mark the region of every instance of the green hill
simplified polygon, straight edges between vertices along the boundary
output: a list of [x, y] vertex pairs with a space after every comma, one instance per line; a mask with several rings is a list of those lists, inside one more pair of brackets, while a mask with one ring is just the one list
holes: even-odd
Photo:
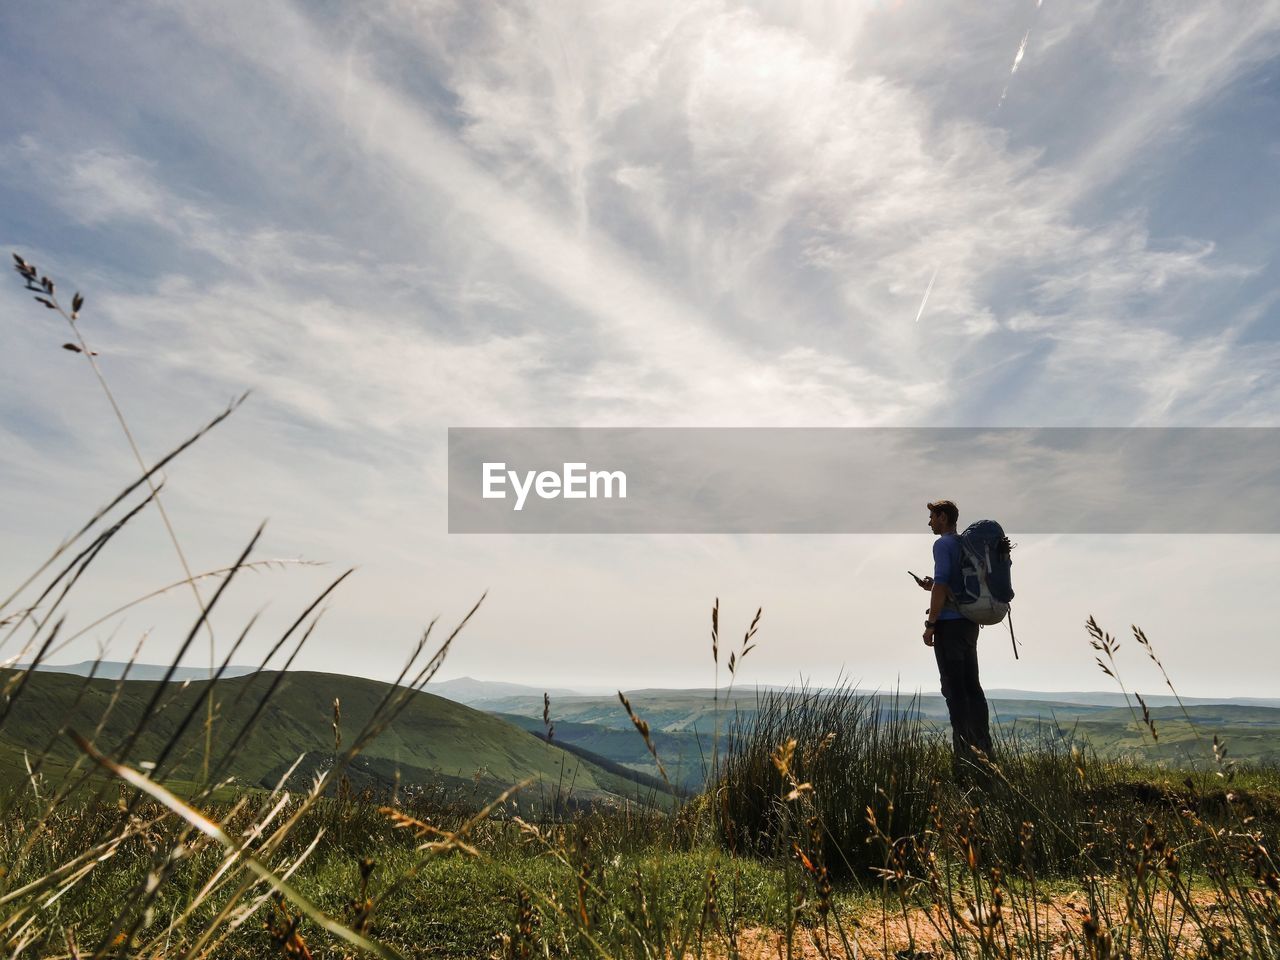
[[[489, 797], [517, 782], [533, 777], [532, 795], [570, 786], [576, 803], [648, 797], [653, 787], [606, 769], [583, 756], [568, 753], [498, 718], [426, 692], [414, 693], [390, 727], [366, 747], [348, 775], [356, 788], [425, 785], [465, 785], [480, 797]], [[215, 691], [214, 761], [218, 761], [246, 726], [273, 683], [279, 685], [248, 731], [242, 748], [225, 771], [245, 787], [273, 786], [294, 761], [303, 758], [289, 785], [303, 785], [332, 763], [334, 755], [334, 700], [340, 702], [342, 746], [353, 742], [392, 687], [381, 682], [346, 676], [305, 672], [265, 673], [219, 681]], [[0, 726], [0, 777], [7, 781], [26, 777], [24, 754], [33, 760], [48, 748], [43, 771], [48, 781], [57, 781], [80, 755], [65, 728], [90, 736], [106, 714], [108, 720], [93, 741], [105, 754], [117, 755], [139, 722], [158, 682], [94, 679], [51, 673], [33, 673]], [[170, 685], [125, 761], [134, 766], [155, 762], [205, 688], [206, 680]], [[181, 759], [166, 777], [177, 782], [194, 780], [201, 766], [204, 707], [170, 756]], [[2, 672], [0, 683], [12, 676], [12, 671]], [[118, 688], [118, 701], [106, 713]]]

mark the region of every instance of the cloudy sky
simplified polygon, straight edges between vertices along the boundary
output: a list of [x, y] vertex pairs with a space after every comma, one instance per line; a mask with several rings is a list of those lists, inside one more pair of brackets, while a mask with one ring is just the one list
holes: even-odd
[[[88, 301], [80, 324], [145, 454], [155, 458], [247, 388], [250, 400], [169, 471], [165, 502], [194, 570], [219, 568], [268, 520], [259, 557], [325, 561], [247, 574], [215, 618], [219, 650], [262, 608], [242, 662], [256, 658], [314, 594], [349, 565], [359, 570], [336, 592], [300, 666], [379, 677], [391, 675], [431, 617], [451, 625], [489, 591], [442, 672], [565, 688], [710, 685], [709, 608], [718, 595], [729, 640], [764, 606], [760, 636], [738, 682], [832, 681], [841, 672], [867, 686], [936, 689], [936, 672], [918, 634], [925, 598], [902, 572], [928, 570], [929, 532], [896, 536], [468, 536], [447, 534], [445, 436], [448, 426], [1280, 426], [1280, 176], [1280, 2], [1059, 2], [665, 3], [211, 2], [7, 5], [0, 12], [0, 240]], [[1082, 626], [1090, 613], [1115, 632], [1142, 624], [1186, 695], [1273, 695], [1280, 659], [1272, 600], [1280, 543], [1274, 535], [1017, 536], [1015, 625], [1026, 646], [1018, 662], [1000, 629], [983, 632], [986, 686], [1105, 690]], [[15, 584], [135, 471], [127, 444], [85, 360], [61, 349], [66, 325], [31, 301], [15, 276], [0, 286], [1, 583]], [[67, 632], [182, 575], [158, 517], [145, 514], [79, 585]], [[126, 657], [145, 635], [144, 660], [172, 653], [195, 609], [189, 592], [176, 591], [89, 631], [55, 658]], [[1130, 685], [1153, 691], [1159, 681], [1129, 643], [1120, 664]], [[1000, 513], [999, 503], [961, 504], [962, 520]]]

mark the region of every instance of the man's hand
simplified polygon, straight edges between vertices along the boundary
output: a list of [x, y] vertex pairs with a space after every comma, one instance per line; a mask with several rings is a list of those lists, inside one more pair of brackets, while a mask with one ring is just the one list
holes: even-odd
[[932, 576], [925, 576], [927, 577], [917, 579], [917, 583], [926, 591], [931, 591], [934, 583]]
[[923, 641], [926, 646], [930, 647], [934, 647], [934, 633], [935, 631], [933, 627], [926, 627], [923, 636]]

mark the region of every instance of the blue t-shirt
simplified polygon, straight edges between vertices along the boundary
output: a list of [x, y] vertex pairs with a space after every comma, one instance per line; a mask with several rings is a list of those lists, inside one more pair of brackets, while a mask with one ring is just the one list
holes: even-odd
[[[934, 584], [946, 584], [951, 590], [953, 597], [959, 594], [963, 585], [961, 576], [962, 560], [962, 549], [958, 537], [951, 533], [944, 533], [933, 544], [934, 569], [933, 576]], [[962, 619], [963, 615], [952, 606], [946, 606], [939, 615], [938, 620]]]

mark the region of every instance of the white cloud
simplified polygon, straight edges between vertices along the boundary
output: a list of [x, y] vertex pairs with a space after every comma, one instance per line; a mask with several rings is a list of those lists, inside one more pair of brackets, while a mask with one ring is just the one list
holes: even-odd
[[[690, 8], [676, 25], [657, 17], [622, 19], [597, 6], [578, 13], [588, 33], [543, 8], [509, 9], [473, 27], [451, 51], [427, 47], [441, 69], [458, 78], [459, 114], [472, 147], [527, 192], [555, 204], [572, 195], [579, 220], [619, 219], [649, 228], [632, 235], [635, 253], [680, 283], [706, 326], [723, 332], [725, 344], [754, 340], [780, 357], [792, 349], [827, 352], [833, 361], [882, 370], [917, 399], [948, 394], [919, 388], [938, 381], [924, 354], [925, 342], [951, 336], [950, 350], [982, 362], [978, 341], [1003, 329], [1026, 334], [1032, 324], [1023, 308], [1005, 326], [990, 300], [1018, 272], [1033, 307], [1053, 313], [1057, 342], [1068, 341], [1091, 315], [1138, 329], [1165, 327], [1164, 294], [1179, 296], [1189, 282], [1239, 281], [1248, 271], [1216, 257], [1212, 244], [1189, 237], [1171, 244], [1150, 239], [1140, 210], [1095, 225], [1079, 219], [1080, 200], [1130, 168], [1183, 117], [1189, 117], [1273, 42], [1269, 5], [1220, 52], [1178, 68], [1179, 38], [1202, 28], [1220, 31], [1237, 15], [1226, 7], [1163, 11], [1157, 20], [1100, 19], [1096, 5], [1073, 8], [1044, 23], [1053, 33], [1035, 52], [1067, 47], [1101, 25], [1112, 29], [1124, 96], [1095, 145], [1066, 167], [1047, 166], [1034, 150], [1011, 150], [1005, 137], [967, 114], [943, 115], [900, 58], [896, 76], [872, 70], [880, 28], [863, 10], [790, 15], [705, 4]], [[918, 59], [955, 57], [955, 38], [942, 29], [925, 29], [902, 39]], [[934, 269], [943, 274], [922, 333], [907, 324]], [[929, 19], [954, 28], [973, 12], [931, 8]], [[872, 421], [908, 406], [896, 395], [879, 412], [858, 406]], [[1075, 407], [1076, 379], [1057, 384], [1062, 407]], [[1071, 352], [1073, 358], [1100, 345], [1082, 332]], [[1151, 338], [1175, 353], [1188, 349], [1186, 341]], [[1165, 404], [1145, 409], [1177, 419], [1178, 406]], [[531, 183], [522, 176], [531, 161], [540, 173]], [[1182, 324], [1194, 352], [1200, 333]], [[635, 63], [643, 62], [645, 83], [635, 82]], [[629, 44], [632, 60], [612, 54]], [[572, 148], [590, 143], [590, 159]], [[572, 58], [559, 53], [571, 36]], [[565, 110], [565, 90], [579, 98]]]

